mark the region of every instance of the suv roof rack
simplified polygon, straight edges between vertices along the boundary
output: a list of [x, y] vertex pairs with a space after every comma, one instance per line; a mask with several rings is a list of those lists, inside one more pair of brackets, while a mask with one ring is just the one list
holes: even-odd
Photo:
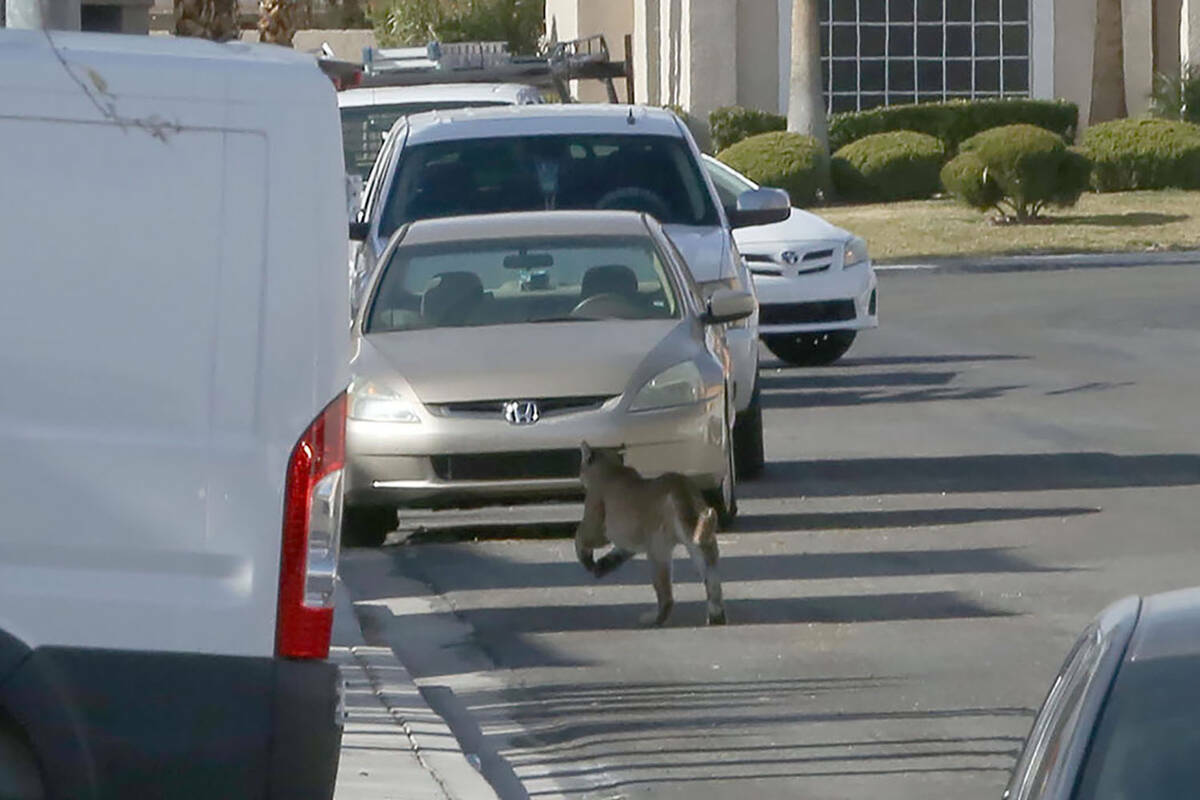
[[631, 37], [625, 36], [625, 60], [613, 61], [604, 35], [593, 36], [552, 44], [544, 56], [517, 56], [510, 53], [506, 42], [476, 42], [444, 43], [433, 41], [423, 47], [388, 48], [363, 48], [361, 86], [367, 87], [420, 85], [442, 83], [524, 83], [556, 91], [563, 102], [572, 102], [568, 84], [571, 80], [598, 80], [604, 83], [610, 103], [620, 102], [613, 80], [625, 77], [627, 85], [627, 101], [633, 104]]

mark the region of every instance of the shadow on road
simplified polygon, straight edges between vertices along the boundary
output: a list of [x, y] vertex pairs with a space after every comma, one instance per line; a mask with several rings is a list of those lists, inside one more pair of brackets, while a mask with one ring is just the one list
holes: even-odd
[[742, 514], [736, 521], [734, 533], [842, 530], [897, 529], [960, 525], [979, 523], [1051, 518], [1064, 518], [1098, 513], [1100, 508], [1068, 506], [1039, 508], [1017, 507], [989, 507], [979, 508], [965, 507], [889, 510], [872, 510], [841, 512], [813, 512]]
[[739, 486], [740, 495], [751, 498], [792, 497], [840, 497], [872, 495], [1048, 491], [1052, 490], [1187, 486], [1200, 485], [1200, 454], [1124, 455], [1096, 452], [1012, 454], [901, 458], [879, 458], [770, 462], [765, 479]]
[[960, 400], [987, 400], [1001, 397], [1010, 392], [1027, 387], [1021, 385], [998, 385], [994, 386], [965, 388], [934, 387], [904, 391], [885, 392], [881, 389], [853, 391], [775, 391], [765, 385], [761, 400], [763, 408], [800, 408], [839, 407]]
[[800, 389], [837, 389], [914, 386], [943, 386], [952, 382], [959, 373], [954, 371], [927, 372], [909, 371], [874, 373], [847, 373], [823, 371], [798, 374], [793, 372], [775, 374], [766, 372], [760, 376], [760, 385], [765, 390]]

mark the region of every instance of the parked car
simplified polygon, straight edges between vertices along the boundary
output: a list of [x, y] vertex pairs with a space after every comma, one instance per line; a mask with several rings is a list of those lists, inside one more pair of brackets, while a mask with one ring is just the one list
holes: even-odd
[[[734, 233], [738, 248], [749, 266], [760, 303], [759, 334], [766, 346], [780, 359], [799, 366], [827, 365], [836, 361], [848, 351], [860, 330], [878, 327], [877, 281], [865, 241], [809, 212], [794, 207], [788, 219], [772, 224], [739, 229]], [[730, 206], [744, 193], [759, 188], [757, 184], [715, 158], [704, 155], [704, 164], [723, 204]]]
[[580, 444], [622, 449], [627, 463], [647, 475], [677, 470], [693, 478], [727, 521], [736, 511], [732, 442], [732, 395], [725, 367], [732, 354], [713, 326], [749, 317], [755, 307], [752, 294], [722, 288], [704, 300], [658, 221], [634, 212], [531, 212], [406, 222], [393, 233], [356, 324], [359, 340], [349, 401], [346, 541], [373, 545], [396, 526], [396, 507], [456, 507], [580, 496]]
[[545, 102], [538, 88], [522, 84], [504, 83], [460, 83], [407, 86], [390, 86], [355, 88], [339, 92], [337, 96], [342, 121], [344, 153], [347, 173], [366, 181], [387, 133], [401, 116], [430, 111], [460, 108], [532, 104]]
[[[356, 265], [359, 286], [371, 272], [393, 233], [407, 223], [419, 219], [514, 211], [622, 209], [648, 213], [660, 221], [705, 294], [721, 289], [753, 292], [751, 277], [735, 246], [730, 228], [782, 220], [791, 208], [785, 191], [762, 189], [748, 191], [727, 209], [720, 204], [700, 164], [700, 154], [686, 126], [671, 111], [616, 105], [548, 105], [435, 112], [402, 118], [391, 132], [366, 189], [362, 218], [351, 226], [352, 237], [365, 240]], [[757, 312], [725, 329], [736, 411], [735, 448], [738, 473], [747, 478], [760, 470], [763, 463], [762, 419], [757, 382]]]
[[343, 312], [348, 290], [340, 269], [346, 233], [334, 88], [312, 59], [285, 48], [157, 37], [0, 30], [0, 74], [21, 77], [0, 84], [0, 263], [5, 264], [0, 303], [0, 738], [0, 796], [23, 798], [331, 798], [341, 738], [341, 682], [327, 659], [338, 548], [350, 338]]
[[1200, 587], [1142, 598], [1130, 597], [1112, 605], [1087, 627], [1070, 652], [1036, 718], [1005, 793], [1005, 800], [1168, 800], [1192, 796], [1200, 782], [1200, 649]]

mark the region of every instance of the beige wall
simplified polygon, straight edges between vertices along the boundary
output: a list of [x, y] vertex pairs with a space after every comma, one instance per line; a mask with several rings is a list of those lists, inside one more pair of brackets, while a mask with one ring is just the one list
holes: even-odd
[[1180, 44], [1182, 62], [1200, 67], [1200, 0], [1183, 0], [1181, 15]]
[[661, 59], [661, 20], [660, 0], [634, 0], [634, 12], [633, 37], [635, 98], [636, 102], [654, 105], [660, 105], [661, 85], [660, 65]]
[[1068, 100], [1079, 105], [1081, 124], [1085, 124], [1090, 117], [1091, 91], [1096, 10], [1094, 0], [1057, 0], [1054, 11], [1054, 79], [1053, 96]]
[[736, 70], [737, 74], [736, 96], [739, 105], [771, 111], [778, 110], [780, 92], [780, 62], [779, 58], [780, 34], [779, 4], [774, 0], [737, 0]]
[[[605, 36], [613, 60], [619, 61], [624, 59], [624, 36], [634, 34], [634, 0], [547, 0], [546, 9], [547, 35], [560, 41], [600, 34]], [[606, 88], [599, 81], [576, 81], [571, 90], [581, 102], [607, 102]], [[627, 94], [623, 79], [614, 83], [622, 101]]]

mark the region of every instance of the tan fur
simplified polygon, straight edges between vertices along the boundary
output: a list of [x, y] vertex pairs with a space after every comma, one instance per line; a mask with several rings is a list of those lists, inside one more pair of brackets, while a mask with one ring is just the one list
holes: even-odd
[[[584, 514], [575, 536], [576, 553], [581, 563], [598, 579], [639, 553], [645, 552], [650, 563], [659, 607], [643, 621], [658, 625], [663, 624], [672, 611], [671, 566], [675, 546], [684, 545], [704, 580], [708, 603], [709, 624], [724, 624], [726, 619], [717, 567], [719, 556], [716, 536], [717, 516], [691, 481], [675, 472], [647, 480], [623, 464], [615, 453], [594, 450], [585, 442], [582, 446], [581, 478], [585, 491]], [[612, 544], [613, 549], [597, 562], [594, 557], [594, 551]]]

